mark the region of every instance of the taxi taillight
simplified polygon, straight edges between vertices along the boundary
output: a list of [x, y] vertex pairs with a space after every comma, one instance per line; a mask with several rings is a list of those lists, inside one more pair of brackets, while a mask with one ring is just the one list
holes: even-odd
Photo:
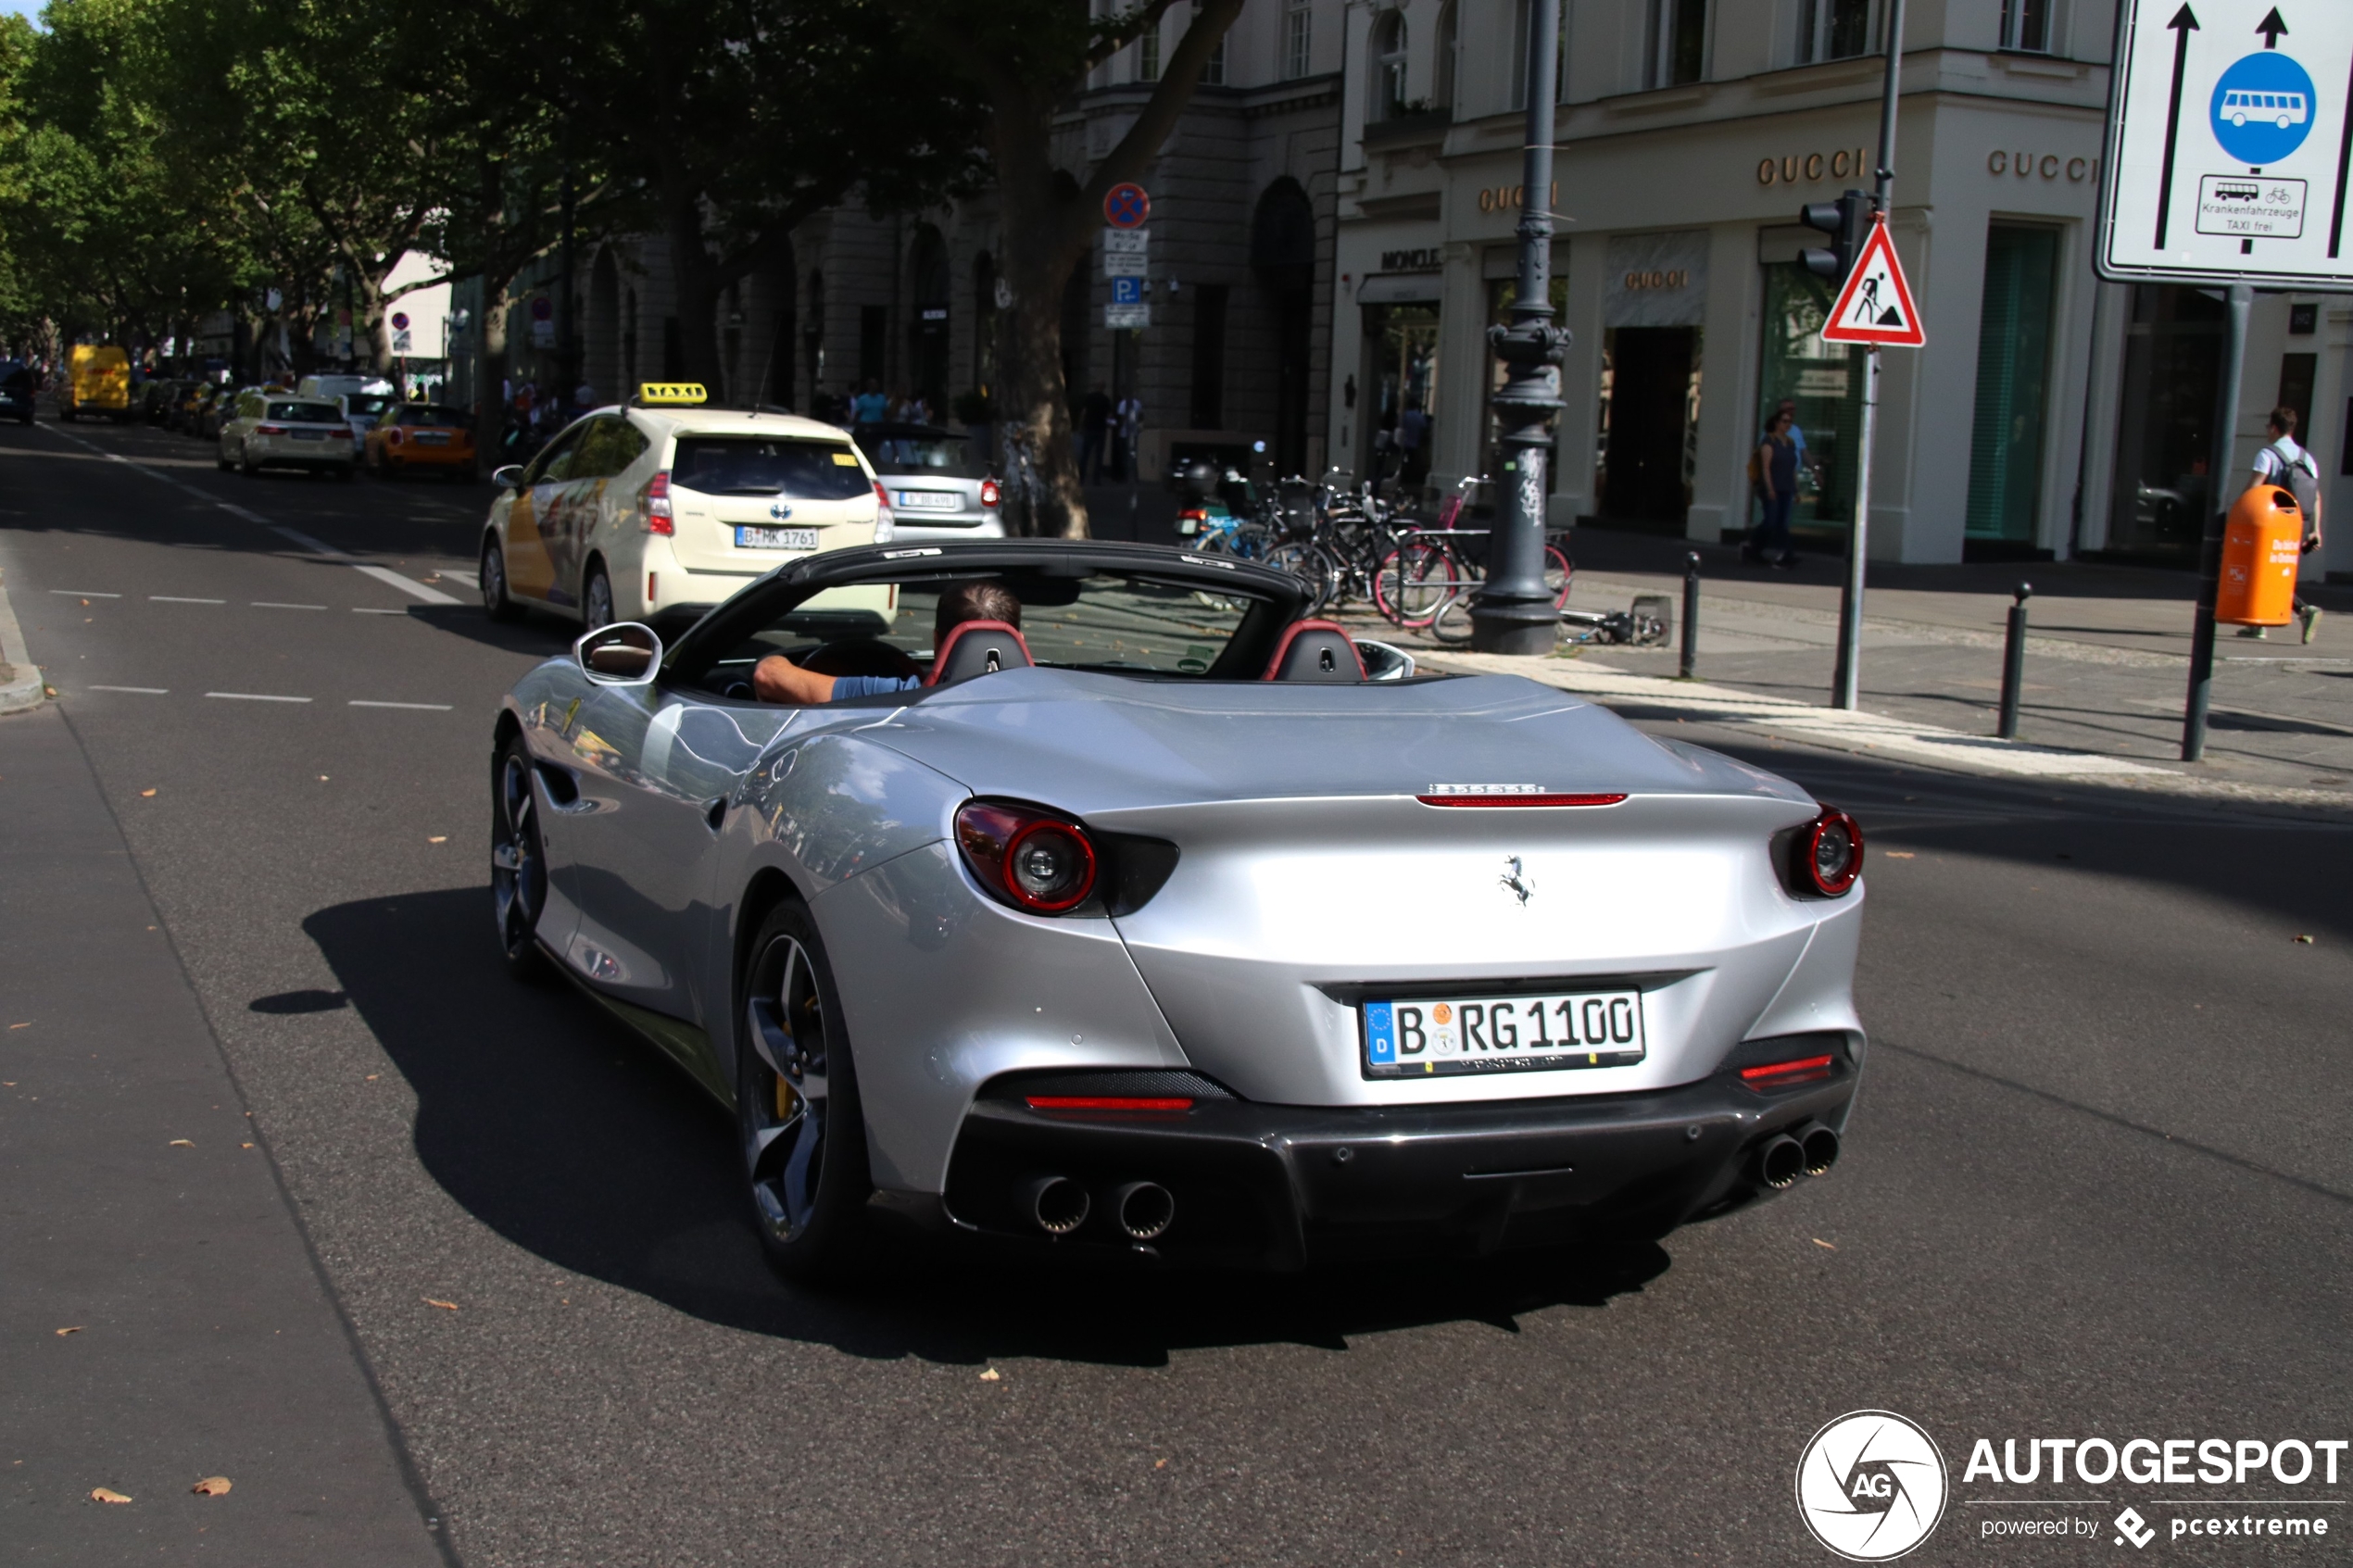
[[873, 542], [877, 545], [892, 542], [895, 536], [895, 519], [889, 505], [887, 493], [879, 479], [873, 481], [873, 487], [877, 505], [877, 514]]
[[675, 534], [672, 503], [669, 493], [670, 478], [668, 470], [658, 470], [648, 483], [643, 496], [643, 508], [648, 533], [667, 536]]

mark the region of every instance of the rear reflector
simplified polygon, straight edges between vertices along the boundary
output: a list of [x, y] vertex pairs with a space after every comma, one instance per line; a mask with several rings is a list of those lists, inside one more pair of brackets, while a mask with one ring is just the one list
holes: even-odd
[[1825, 1054], [1782, 1062], [1758, 1065], [1740, 1070], [1740, 1075], [1744, 1084], [1754, 1086], [1769, 1086], [1782, 1081], [1815, 1076], [1827, 1076], [1833, 1061], [1832, 1056]]
[[1063, 1110], [1176, 1111], [1190, 1110], [1194, 1102], [1192, 1098], [1178, 1097], [1043, 1096], [1026, 1096], [1026, 1103], [1032, 1109]]
[[1626, 793], [1577, 794], [1516, 793], [1489, 794], [1453, 793], [1435, 795], [1420, 795], [1416, 797], [1422, 804], [1438, 807], [1501, 808], [1526, 807], [1597, 807], [1617, 805], [1629, 797]]

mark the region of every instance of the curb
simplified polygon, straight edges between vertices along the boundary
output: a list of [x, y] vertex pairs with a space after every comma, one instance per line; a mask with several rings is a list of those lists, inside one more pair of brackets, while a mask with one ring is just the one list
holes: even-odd
[[0, 576], [0, 715], [38, 709], [46, 699], [44, 678], [38, 667], [33, 663], [6, 596], [4, 576]]

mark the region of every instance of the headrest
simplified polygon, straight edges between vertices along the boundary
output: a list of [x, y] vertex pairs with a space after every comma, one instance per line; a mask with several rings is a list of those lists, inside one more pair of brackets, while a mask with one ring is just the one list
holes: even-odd
[[1272, 682], [1361, 684], [1368, 678], [1360, 654], [1342, 628], [1328, 621], [1304, 620], [1288, 626], [1262, 679]]
[[952, 627], [937, 650], [926, 685], [944, 685], [1001, 670], [1030, 667], [1034, 664], [1020, 632], [1006, 622], [984, 620], [965, 621]]

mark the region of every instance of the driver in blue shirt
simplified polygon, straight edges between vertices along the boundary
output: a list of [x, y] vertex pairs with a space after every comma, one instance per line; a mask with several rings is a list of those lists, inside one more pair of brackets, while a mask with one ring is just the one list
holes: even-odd
[[[760, 700], [782, 704], [814, 705], [916, 688], [924, 684], [924, 672], [901, 655], [906, 670], [899, 675], [831, 675], [795, 663], [781, 654], [761, 659], [752, 669], [752, 690]], [[1000, 582], [986, 581], [958, 584], [940, 595], [935, 611], [934, 650], [943, 646], [952, 628], [969, 621], [1001, 621], [1019, 630], [1021, 601]]]

